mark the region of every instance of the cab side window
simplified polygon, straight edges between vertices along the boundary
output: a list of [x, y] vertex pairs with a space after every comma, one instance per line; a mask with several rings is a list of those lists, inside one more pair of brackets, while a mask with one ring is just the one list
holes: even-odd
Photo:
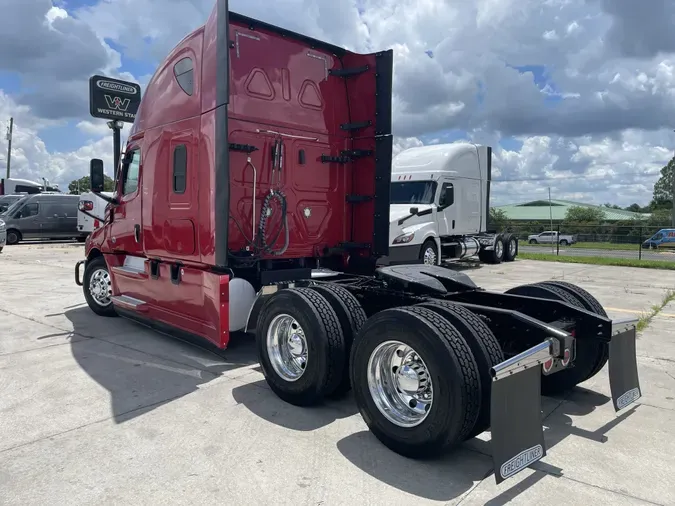
[[31, 203], [25, 205], [18, 213], [16, 217], [19, 218], [26, 218], [38, 215], [38, 203]]
[[140, 149], [136, 149], [129, 152], [126, 163], [127, 166], [124, 172], [123, 189], [123, 195], [127, 195], [135, 192], [138, 188], [140, 164], [140, 158], [141, 154]]
[[444, 183], [442, 187], [439, 202], [439, 206], [446, 207], [451, 206], [454, 202], [454, 187], [452, 183]]

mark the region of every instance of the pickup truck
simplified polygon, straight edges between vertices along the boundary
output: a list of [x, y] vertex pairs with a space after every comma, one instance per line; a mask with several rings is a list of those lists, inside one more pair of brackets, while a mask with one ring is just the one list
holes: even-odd
[[573, 235], [559, 234], [559, 232], [553, 231], [545, 231], [538, 234], [528, 235], [528, 244], [548, 244], [555, 243], [556, 241], [555, 237], [558, 236], [558, 243], [563, 246], [570, 245], [576, 243], [576, 236]]

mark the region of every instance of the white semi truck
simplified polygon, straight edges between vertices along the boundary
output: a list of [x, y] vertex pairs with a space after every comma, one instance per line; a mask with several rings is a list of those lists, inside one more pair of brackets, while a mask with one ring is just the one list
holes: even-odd
[[78, 208], [78, 231], [82, 232], [88, 235], [104, 223], [105, 219], [105, 214], [107, 203], [100, 195], [108, 198], [112, 198], [114, 192], [101, 192], [98, 194], [91, 192], [80, 193]]
[[393, 264], [408, 263], [422, 263], [432, 265], [441, 265], [446, 262], [478, 256], [481, 261], [488, 263], [497, 263], [514, 260], [518, 252], [518, 240], [515, 235], [489, 230], [489, 206], [492, 159], [492, 147], [463, 142], [412, 148], [400, 153], [393, 159], [390, 194], [390, 231], [389, 262]]

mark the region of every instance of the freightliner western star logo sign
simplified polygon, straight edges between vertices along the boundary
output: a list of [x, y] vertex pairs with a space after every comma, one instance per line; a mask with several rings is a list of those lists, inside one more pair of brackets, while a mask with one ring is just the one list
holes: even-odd
[[93, 76], [90, 80], [90, 113], [93, 117], [111, 120], [115, 120], [132, 123], [135, 119], [136, 114], [141, 100], [141, 90], [138, 84], [105, 77], [106, 76]]

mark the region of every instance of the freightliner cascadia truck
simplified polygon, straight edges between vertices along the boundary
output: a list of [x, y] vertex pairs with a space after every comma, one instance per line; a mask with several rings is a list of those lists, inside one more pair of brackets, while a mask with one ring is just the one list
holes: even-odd
[[515, 260], [518, 250], [518, 240], [515, 234], [489, 232], [489, 210], [492, 161], [491, 147], [462, 142], [448, 144], [432, 145], [411, 148], [400, 153], [394, 159], [392, 165], [390, 201], [390, 240], [388, 260], [390, 264], [413, 263], [423, 263], [429, 265], [441, 265], [450, 261], [478, 257], [482, 262], [494, 264]]
[[[545, 456], [540, 396], [564, 391], [596, 375], [608, 363], [614, 407], [619, 411], [640, 397], [635, 350], [636, 320], [611, 320], [593, 296], [575, 285], [557, 281], [526, 284], [501, 293], [476, 286], [468, 276], [437, 265], [377, 265], [389, 252], [389, 218], [392, 163], [392, 50], [359, 54], [228, 11], [227, 0], [219, 0], [204, 26], [185, 37], [159, 66], [149, 82], [135, 114], [129, 112], [134, 87], [96, 81], [108, 95], [108, 109], [124, 121], [135, 118], [115, 175], [116, 186], [106, 210], [105, 222], [86, 239], [85, 258], [75, 266], [75, 276], [91, 309], [99, 315], [127, 317], [172, 335], [200, 339], [225, 349], [234, 331], [254, 332], [262, 371], [273, 392], [289, 404], [309, 406], [352, 390], [362, 418], [376, 437], [392, 451], [412, 458], [437, 455], [489, 429], [497, 483]], [[93, 191], [103, 191], [103, 161], [93, 159], [90, 173]]]

